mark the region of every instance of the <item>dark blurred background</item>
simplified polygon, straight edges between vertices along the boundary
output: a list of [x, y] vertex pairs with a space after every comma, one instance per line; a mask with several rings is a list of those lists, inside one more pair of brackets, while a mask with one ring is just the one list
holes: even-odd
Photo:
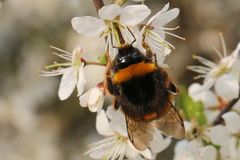
[[[57, 93], [60, 77], [39, 77], [38, 70], [44, 68], [45, 65], [59, 59], [50, 52], [49, 45], [53, 45], [71, 52], [75, 46], [81, 46], [85, 48], [88, 54], [88, 58], [94, 60], [98, 59], [96, 55], [102, 52], [102, 43], [96, 43], [96, 38], [87, 38], [78, 34], [72, 29], [70, 21], [72, 17], [88, 15], [97, 16], [94, 6], [90, 0], [50, 0], [46, 1], [36, 0], [0, 0], [0, 97], [0, 160], [67, 160], [90, 159], [82, 154], [87, 150], [87, 145], [101, 138], [97, 133], [95, 129], [95, 113], [91, 113], [85, 108], [81, 108], [75, 93], [67, 101], [60, 101], [57, 96]], [[215, 46], [221, 50], [221, 45], [218, 33], [222, 32], [226, 41], [229, 53], [235, 48], [240, 39], [240, 0], [170, 0], [170, 8], [178, 7], [181, 11], [180, 16], [168, 27], [180, 25], [181, 28], [173, 32], [186, 38], [186, 42], [169, 36], [167, 38], [176, 48], [171, 55], [167, 58], [167, 62], [172, 68], [169, 72], [178, 84], [183, 84], [187, 86], [192, 83], [194, 74], [186, 69], [186, 66], [197, 63], [192, 60], [192, 54], [198, 54], [218, 62], [218, 58], [211, 47]], [[167, 1], [165, 0], [147, 0], [146, 3], [152, 10], [153, 14], [160, 10]], [[163, 160], [171, 160], [173, 147], [170, 147], [159, 156]], [[88, 74], [90, 81], [86, 89], [91, 87], [99, 77], [93, 77], [97, 74]], [[106, 0], [107, 4], [111, 0]]]

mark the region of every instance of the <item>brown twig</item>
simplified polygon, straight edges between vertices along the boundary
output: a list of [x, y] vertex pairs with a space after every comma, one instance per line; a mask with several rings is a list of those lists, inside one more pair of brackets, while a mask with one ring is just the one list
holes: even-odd
[[106, 64], [103, 64], [98, 62], [86, 61], [85, 59], [81, 58], [81, 61], [85, 63], [85, 65], [93, 65], [106, 66]]
[[234, 99], [231, 101], [229, 103], [220, 113], [217, 117], [213, 122], [212, 125], [217, 125], [222, 123], [223, 121], [222, 115], [227, 112], [231, 110], [236, 103], [237, 103], [240, 98], [239, 96], [238, 98]]
[[103, 0], [92, 0], [94, 4], [97, 11], [104, 6], [104, 4]]

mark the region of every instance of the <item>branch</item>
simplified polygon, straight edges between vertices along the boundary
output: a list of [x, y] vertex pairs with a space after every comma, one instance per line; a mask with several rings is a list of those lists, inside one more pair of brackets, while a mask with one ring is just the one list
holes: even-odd
[[94, 4], [97, 11], [104, 6], [104, 4], [103, 0], [92, 0]]
[[92, 65], [105, 66], [106, 68], [106, 64], [104, 64], [97, 62], [86, 61], [85, 59], [81, 58], [81, 61], [85, 63], [85, 65]]
[[224, 108], [213, 122], [212, 125], [216, 125], [221, 124], [223, 120], [222, 117], [223, 114], [226, 113], [231, 110], [236, 103], [237, 103], [240, 98], [240, 95], [238, 98], [234, 99], [231, 101], [230, 101], [228, 105], [224, 107]]

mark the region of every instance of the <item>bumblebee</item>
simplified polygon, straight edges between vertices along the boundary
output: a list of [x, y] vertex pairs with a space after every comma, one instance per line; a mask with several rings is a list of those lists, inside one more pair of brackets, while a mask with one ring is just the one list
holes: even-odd
[[115, 109], [121, 109], [125, 115], [128, 135], [133, 145], [139, 150], [145, 150], [149, 145], [153, 138], [155, 127], [167, 135], [177, 138], [182, 138], [185, 133], [183, 122], [179, 114], [173, 105], [173, 97], [179, 91], [175, 85], [171, 80], [165, 70], [157, 65], [157, 63], [147, 56], [143, 54], [136, 48], [128, 44], [118, 48], [118, 53], [113, 61], [109, 64], [106, 76], [105, 86], [110, 94], [114, 96], [114, 100], [113, 105]]

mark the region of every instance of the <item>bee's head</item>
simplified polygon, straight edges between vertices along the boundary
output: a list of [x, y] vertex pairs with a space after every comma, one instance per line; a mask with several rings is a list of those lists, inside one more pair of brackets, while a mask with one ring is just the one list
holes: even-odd
[[140, 50], [136, 48], [131, 45], [126, 45], [118, 49], [118, 53], [115, 58], [114, 63], [116, 70], [125, 68], [129, 66], [130, 65], [138, 63], [143, 61], [144, 59], [144, 55], [139, 51]]

